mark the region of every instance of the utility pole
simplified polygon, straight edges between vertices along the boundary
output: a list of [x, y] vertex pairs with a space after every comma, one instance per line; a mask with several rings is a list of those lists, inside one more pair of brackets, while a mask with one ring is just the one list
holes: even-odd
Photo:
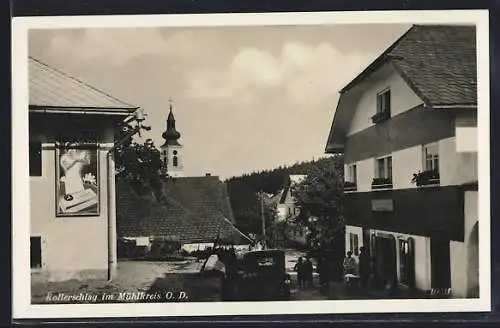
[[265, 218], [264, 213], [264, 203], [263, 192], [261, 189], [260, 193], [261, 203], [261, 210], [262, 228], [262, 233], [264, 237], [266, 234]]

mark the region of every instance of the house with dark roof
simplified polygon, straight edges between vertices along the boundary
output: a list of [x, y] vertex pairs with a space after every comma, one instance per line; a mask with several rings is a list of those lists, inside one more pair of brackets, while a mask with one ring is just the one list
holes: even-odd
[[138, 107], [126, 103], [84, 82], [34, 58], [29, 58], [29, 148], [30, 194], [31, 265], [32, 274], [43, 280], [54, 281], [95, 278], [112, 279], [116, 266], [116, 232], [114, 162], [111, 153], [114, 146], [115, 127], [123, 120], [132, 118]]
[[360, 247], [367, 249], [373, 259], [372, 270], [375, 285], [394, 285], [447, 294], [457, 297], [478, 297], [479, 290], [478, 269], [478, 196], [476, 32], [475, 26], [414, 25], [340, 91], [340, 95], [326, 146], [326, 153], [343, 153], [345, 168], [345, 191], [346, 249], [357, 255]]
[[214, 246], [214, 241], [219, 240], [225, 244], [238, 245], [248, 245], [252, 241], [235, 227], [226, 187], [216, 176], [199, 177], [163, 178], [161, 183], [166, 200], [159, 201], [151, 194], [146, 195], [139, 193], [123, 178], [118, 178], [116, 183], [117, 193], [117, 228], [118, 238], [135, 241], [137, 246], [150, 246], [155, 240], [178, 242], [181, 247], [188, 252]]
[[[156, 242], [173, 242], [186, 251], [202, 250], [208, 247], [213, 247], [216, 240], [223, 243], [247, 248], [252, 240], [236, 228], [226, 185], [218, 177], [208, 174], [196, 177], [184, 176], [182, 169], [182, 155], [183, 147], [178, 140], [181, 135], [176, 129], [174, 116], [171, 103], [165, 131], [162, 135], [165, 141], [160, 148], [161, 156], [167, 170], [167, 175], [161, 178], [162, 193], [166, 199], [160, 201], [151, 193], [146, 195], [137, 192], [129, 182], [123, 177], [117, 177], [116, 185], [117, 191], [117, 233], [120, 241], [132, 241], [136, 247], [140, 247], [144, 250], [139, 255], [147, 253]], [[122, 255], [127, 258], [127, 253]]]

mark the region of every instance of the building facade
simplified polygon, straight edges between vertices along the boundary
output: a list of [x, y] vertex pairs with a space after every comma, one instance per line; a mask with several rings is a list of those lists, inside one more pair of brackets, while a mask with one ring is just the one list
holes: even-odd
[[120, 101], [31, 57], [29, 63], [29, 109], [30, 199], [31, 261], [32, 275], [44, 280], [59, 281], [73, 279], [112, 278], [116, 262], [116, 254], [114, 161], [111, 154], [114, 144], [114, 134], [117, 124], [135, 112], [138, 108]]
[[478, 180], [475, 28], [471, 26], [413, 26], [409, 30], [341, 91], [339, 100], [326, 148], [327, 153], [343, 153], [345, 162], [345, 186], [346, 249], [357, 255], [361, 246], [369, 250], [372, 260], [372, 268], [376, 282], [382, 285], [398, 285], [432, 292], [437, 291], [457, 297], [478, 297], [479, 288], [478, 271], [478, 203], [477, 190]]

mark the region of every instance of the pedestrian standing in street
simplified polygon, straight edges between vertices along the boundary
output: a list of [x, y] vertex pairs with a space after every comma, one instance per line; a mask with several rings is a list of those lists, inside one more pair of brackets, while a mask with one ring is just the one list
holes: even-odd
[[294, 271], [297, 272], [297, 280], [298, 288], [301, 289], [305, 287], [304, 271], [304, 267], [303, 258], [301, 257], [299, 257], [297, 262], [294, 267]]
[[304, 265], [304, 270], [305, 282], [306, 288], [312, 288], [313, 286], [313, 266], [310, 258], [308, 256]]
[[346, 284], [348, 288], [352, 287], [352, 281], [358, 278], [357, 271], [357, 265], [356, 261], [352, 256], [352, 251], [348, 251], [344, 260], [343, 266], [344, 268], [344, 276]]
[[366, 248], [362, 247], [360, 248], [359, 263], [359, 273], [361, 282], [361, 286], [363, 290], [366, 290], [369, 284], [370, 270], [370, 257], [368, 253]]

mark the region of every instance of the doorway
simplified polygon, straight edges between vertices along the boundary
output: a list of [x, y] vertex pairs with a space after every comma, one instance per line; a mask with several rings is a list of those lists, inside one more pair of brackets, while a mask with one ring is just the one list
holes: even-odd
[[396, 241], [393, 236], [389, 237], [380, 237], [376, 236], [375, 239], [375, 245], [376, 273], [377, 279], [380, 286], [394, 285], [396, 283], [397, 275], [396, 252]]
[[30, 237], [30, 258], [31, 268], [41, 268], [42, 264], [42, 256], [41, 241], [41, 237]]
[[451, 288], [451, 279], [450, 256], [450, 248], [449, 241], [435, 238], [431, 238], [431, 287], [434, 289], [446, 289]]

